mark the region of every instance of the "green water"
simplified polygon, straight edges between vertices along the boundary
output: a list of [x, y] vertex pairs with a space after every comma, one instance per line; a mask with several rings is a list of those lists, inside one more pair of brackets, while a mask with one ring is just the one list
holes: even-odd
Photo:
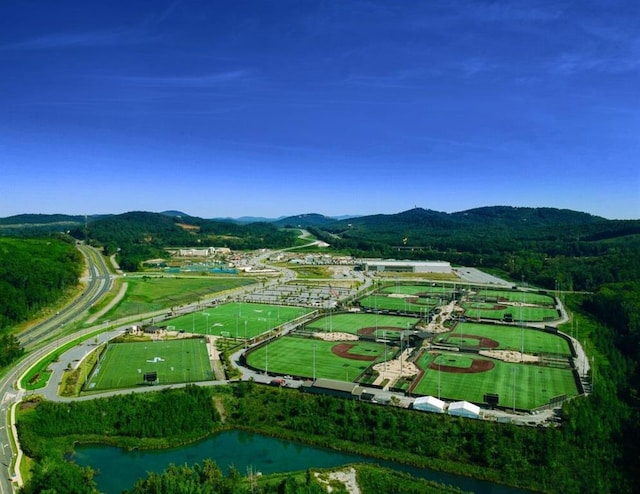
[[273, 438], [257, 434], [235, 431], [226, 431], [190, 445], [166, 450], [144, 451], [129, 451], [109, 446], [99, 445], [78, 446], [73, 459], [81, 466], [90, 466], [98, 472], [95, 478], [100, 491], [106, 494], [116, 494], [132, 487], [137, 479], [147, 476], [150, 471], [161, 472], [171, 463], [178, 465], [199, 463], [208, 458], [213, 460], [226, 472], [228, 467], [232, 465], [244, 476], [248, 468], [267, 474], [271, 473], [304, 470], [308, 468], [325, 468], [336, 467], [350, 463], [377, 463], [424, 478], [459, 487], [464, 490], [481, 494], [521, 494], [525, 491], [453, 475], [376, 460], [363, 456], [346, 454]]

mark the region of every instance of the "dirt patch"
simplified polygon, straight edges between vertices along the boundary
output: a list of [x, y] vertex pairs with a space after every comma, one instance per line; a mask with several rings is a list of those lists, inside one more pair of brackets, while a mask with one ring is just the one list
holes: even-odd
[[316, 338], [321, 339], [327, 341], [356, 341], [359, 339], [357, 335], [341, 332], [316, 332], [312, 334]]
[[479, 354], [485, 356], [512, 363], [535, 363], [539, 361], [539, 357], [533, 355], [525, 354], [516, 351], [500, 350], [492, 350], [488, 351], [480, 351]]
[[460, 335], [453, 335], [448, 339], [448, 343], [455, 344], [457, 339], [463, 338], [464, 339], [474, 339], [479, 340], [478, 347], [483, 348], [494, 349], [499, 346], [499, 342], [492, 339], [476, 335], [462, 334]]
[[356, 345], [348, 343], [339, 343], [341, 344], [334, 345], [331, 349], [332, 353], [340, 357], [354, 360], [365, 361], [372, 361], [376, 360], [376, 356], [372, 356], [353, 354], [349, 353], [351, 349]]
[[467, 374], [485, 372], [494, 369], [494, 363], [488, 360], [472, 359], [472, 365], [467, 368], [462, 368], [453, 366], [439, 365], [433, 362], [429, 365], [429, 369], [438, 370], [442, 372], [458, 373]]

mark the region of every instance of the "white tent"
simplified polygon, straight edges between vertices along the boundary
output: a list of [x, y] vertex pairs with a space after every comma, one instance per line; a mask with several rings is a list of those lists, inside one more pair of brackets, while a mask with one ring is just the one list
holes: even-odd
[[416, 398], [413, 403], [413, 408], [417, 410], [424, 411], [440, 413], [444, 413], [445, 402], [435, 397], [431, 396], [425, 396]]
[[480, 418], [480, 407], [466, 401], [460, 401], [458, 402], [454, 402], [449, 405], [448, 410], [449, 415], [465, 417], [470, 418]]

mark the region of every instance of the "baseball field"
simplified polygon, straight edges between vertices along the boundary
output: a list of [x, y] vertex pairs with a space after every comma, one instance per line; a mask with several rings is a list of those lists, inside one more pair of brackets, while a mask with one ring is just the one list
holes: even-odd
[[384, 336], [391, 338], [399, 338], [399, 333], [404, 330], [411, 329], [419, 322], [419, 318], [383, 314], [361, 313], [342, 313], [327, 315], [316, 319], [306, 324], [305, 329], [313, 331], [336, 332], [347, 333], [357, 335], [373, 335], [380, 338]]
[[569, 397], [578, 395], [571, 370], [535, 365], [509, 363], [472, 354], [462, 354], [455, 352], [425, 352], [416, 364], [425, 372], [411, 390], [414, 394], [435, 396], [447, 400], [465, 400], [478, 403], [484, 403], [484, 393], [498, 393], [500, 406], [511, 407], [522, 410], [528, 410], [545, 405], [553, 398], [563, 394]]
[[452, 332], [443, 334], [435, 339], [436, 343], [446, 343], [464, 347], [475, 347], [479, 348], [483, 346], [490, 349], [523, 351], [526, 353], [535, 355], [546, 354], [564, 358], [572, 357], [567, 341], [557, 335], [530, 328], [523, 328], [514, 326], [471, 323], [465, 322], [457, 324]]
[[[348, 342], [336, 342], [290, 336], [284, 336], [253, 350], [247, 354], [247, 363], [258, 370], [286, 375], [291, 375], [309, 378], [327, 378], [346, 381], [352, 381], [371, 365], [377, 362], [384, 361], [385, 355], [385, 346], [379, 343], [358, 341]], [[394, 357], [390, 348], [387, 354], [388, 359]]]

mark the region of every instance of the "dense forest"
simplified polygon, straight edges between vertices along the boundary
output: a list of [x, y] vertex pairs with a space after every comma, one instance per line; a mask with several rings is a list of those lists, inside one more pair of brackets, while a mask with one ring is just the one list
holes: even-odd
[[17, 341], [10, 331], [15, 325], [31, 318], [39, 311], [58, 300], [68, 289], [77, 286], [83, 267], [82, 256], [74, 246], [74, 242], [59, 236], [43, 239], [28, 239], [0, 238], [0, 368], [5, 366], [23, 354]]

